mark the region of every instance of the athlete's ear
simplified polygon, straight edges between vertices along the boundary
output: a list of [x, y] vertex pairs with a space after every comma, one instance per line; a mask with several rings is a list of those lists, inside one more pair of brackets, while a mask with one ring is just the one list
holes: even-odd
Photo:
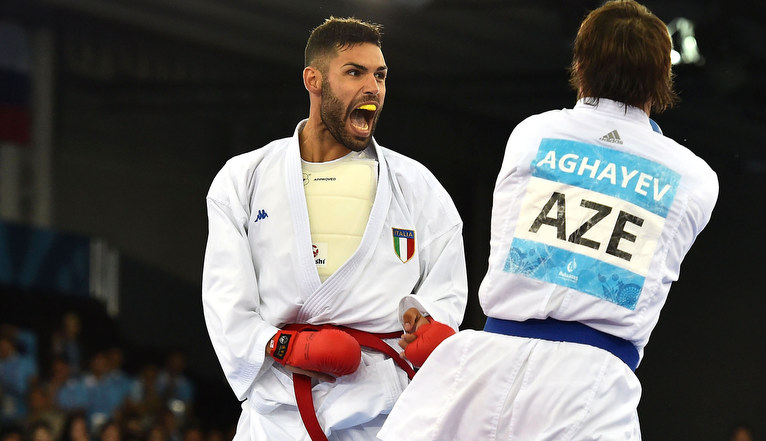
[[303, 72], [303, 76], [304, 86], [310, 94], [318, 95], [321, 94], [322, 84], [322, 73], [315, 67], [310, 66], [305, 68]]

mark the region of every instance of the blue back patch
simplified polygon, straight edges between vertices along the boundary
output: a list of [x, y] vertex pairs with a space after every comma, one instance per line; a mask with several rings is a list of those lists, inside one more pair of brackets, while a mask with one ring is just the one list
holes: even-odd
[[504, 271], [571, 288], [632, 310], [636, 307], [670, 209], [679, 186], [680, 175], [664, 165], [627, 153], [594, 145], [559, 139], [543, 139], [531, 167], [532, 175], [524, 196], [511, 246], [504, 265]]
[[678, 173], [662, 165], [638, 156], [612, 149], [568, 140], [546, 138], [542, 140], [536, 157], [532, 165], [532, 175], [544, 179], [564, 183], [622, 199], [664, 217], [673, 201], [681, 177]]

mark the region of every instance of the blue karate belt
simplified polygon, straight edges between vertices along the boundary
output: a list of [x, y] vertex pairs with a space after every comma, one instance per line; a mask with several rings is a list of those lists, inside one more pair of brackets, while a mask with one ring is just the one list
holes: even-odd
[[505, 320], [488, 317], [483, 331], [512, 336], [585, 344], [606, 350], [619, 358], [634, 371], [639, 363], [639, 353], [635, 346], [628, 341], [592, 328], [580, 322], [568, 321], [562, 321], [551, 318], [541, 319], [529, 319], [525, 321], [519, 321]]

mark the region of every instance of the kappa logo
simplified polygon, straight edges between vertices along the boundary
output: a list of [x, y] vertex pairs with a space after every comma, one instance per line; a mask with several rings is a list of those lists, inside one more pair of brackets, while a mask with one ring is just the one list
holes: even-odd
[[617, 130], [614, 130], [599, 138], [602, 141], [618, 144], [623, 144], [623, 141], [621, 139]]
[[264, 219], [268, 217], [268, 215], [265, 210], [258, 210], [258, 213], [256, 218], [254, 221], [254, 222], [258, 222], [260, 220]]

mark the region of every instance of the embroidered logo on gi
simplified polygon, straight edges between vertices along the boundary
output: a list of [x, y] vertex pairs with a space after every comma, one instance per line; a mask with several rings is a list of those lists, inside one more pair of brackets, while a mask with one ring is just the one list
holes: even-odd
[[258, 213], [256, 218], [254, 221], [254, 222], [258, 222], [260, 220], [267, 218], [268, 216], [265, 210], [258, 210]]
[[393, 241], [394, 245], [394, 250], [398, 258], [404, 263], [408, 261], [413, 257], [415, 250], [415, 230], [392, 228]]
[[623, 143], [621, 139], [617, 130], [613, 130], [600, 138], [600, 140], [612, 143], [620, 144], [624, 144]]

